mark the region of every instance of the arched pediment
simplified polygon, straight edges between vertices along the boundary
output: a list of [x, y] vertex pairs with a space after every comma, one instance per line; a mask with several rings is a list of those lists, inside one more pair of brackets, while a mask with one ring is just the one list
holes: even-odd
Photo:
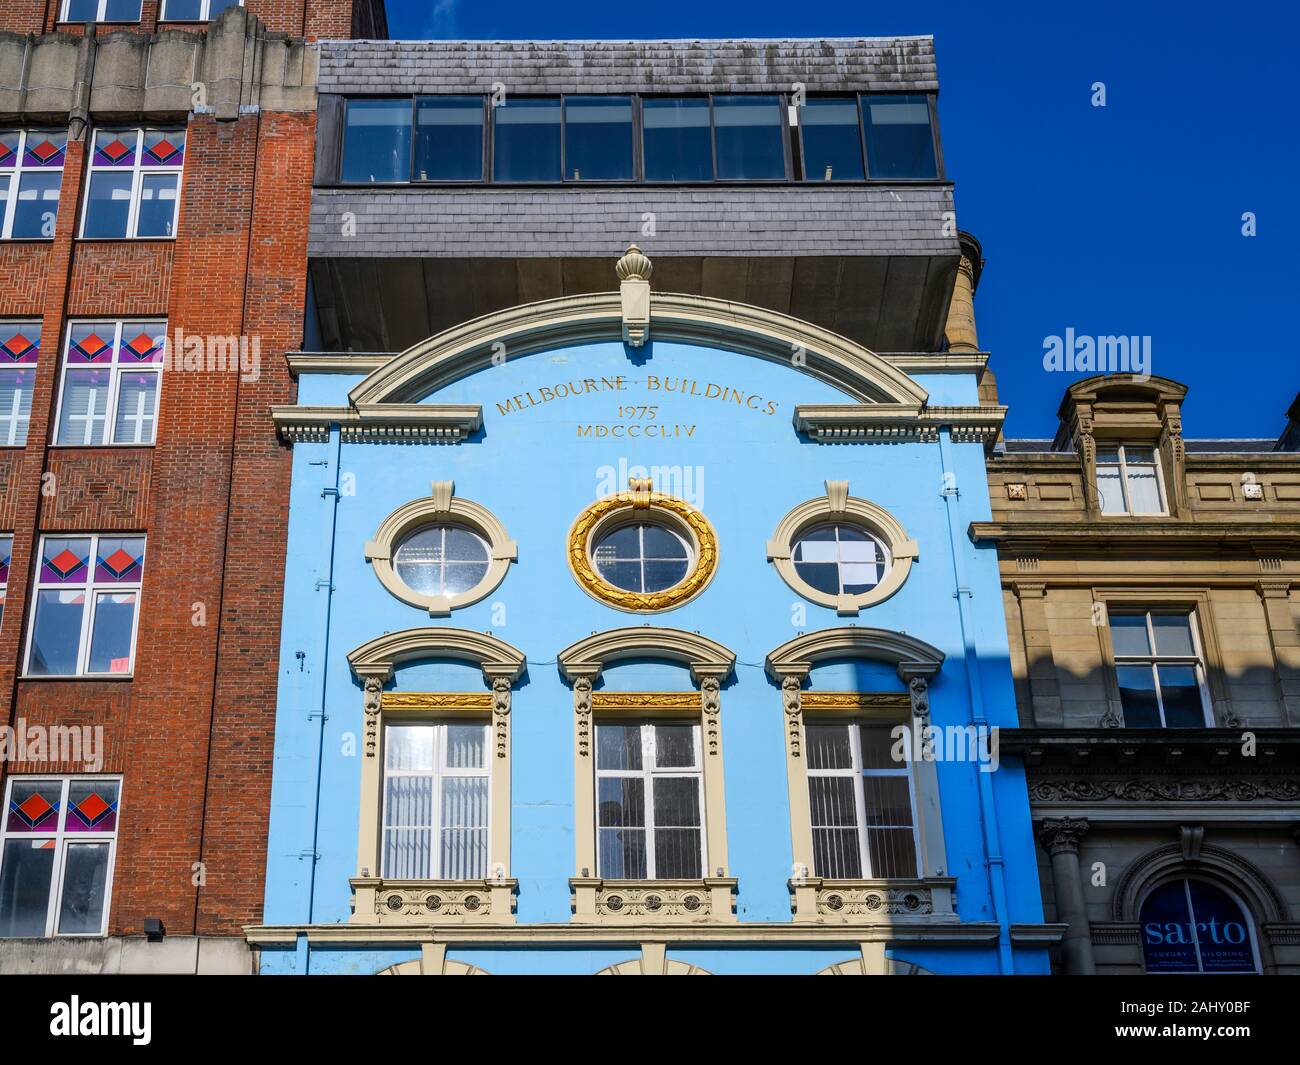
[[488, 679], [504, 676], [514, 682], [521, 674], [526, 663], [523, 652], [491, 634], [457, 628], [428, 626], [388, 633], [362, 644], [348, 654], [348, 661], [357, 677], [377, 677], [386, 681], [397, 665], [423, 659], [444, 658], [473, 663], [480, 667]]
[[572, 644], [559, 653], [557, 661], [566, 679], [573, 680], [581, 676], [596, 678], [604, 667], [615, 662], [636, 658], [649, 658], [677, 663], [688, 667], [697, 681], [706, 676], [722, 677], [730, 673], [735, 661], [735, 653], [718, 642], [693, 632], [647, 625], [621, 628], [595, 633]]
[[914, 677], [929, 677], [937, 673], [945, 657], [942, 652], [920, 639], [895, 631], [869, 627], [843, 626], [803, 634], [773, 649], [767, 656], [765, 665], [770, 676], [779, 681], [784, 676], [806, 674], [816, 663], [831, 659], [856, 657], [888, 662], [897, 667], [900, 678], [906, 681]]
[[[927, 391], [904, 373], [854, 341], [791, 316], [750, 305], [692, 295], [650, 293], [651, 338], [708, 346], [780, 363], [832, 385], [859, 403], [893, 406], [901, 413], [918, 413], [927, 404]], [[563, 297], [509, 308], [458, 325], [411, 347], [370, 374], [349, 392], [350, 404], [359, 411], [382, 405], [417, 403], [455, 381], [492, 365], [502, 350], [510, 360], [545, 350], [623, 338], [623, 296], [616, 291]]]

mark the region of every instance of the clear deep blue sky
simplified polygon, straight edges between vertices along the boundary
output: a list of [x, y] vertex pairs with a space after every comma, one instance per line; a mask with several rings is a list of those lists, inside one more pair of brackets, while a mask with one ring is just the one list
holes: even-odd
[[[1296, 334], [1300, 329], [1297, 180], [1300, 176], [1296, 33], [1300, 21], [1291, 5], [1251, 2], [1171, 4], [1147, 0], [1020, 4], [957, 0], [876, 7], [838, 0], [809, 3], [754, 0], [647, 0], [643, 4], [505, 0], [386, 0], [392, 38], [585, 39], [934, 35], [938, 54], [940, 122], [947, 173], [955, 182], [958, 224], [981, 239], [987, 264], [975, 303], [981, 343], [991, 353], [1011, 436], [1051, 436], [1062, 391], [1081, 375], [1043, 371], [1044, 338], [1073, 328], [1078, 335], [1150, 335], [1153, 372], [1189, 385], [1183, 432], [1189, 437], [1275, 437], [1300, 386]], [[1105, 82], [1107, 107], [1091, 106], [1092, 84]], [[1256, 214], [1258, 236], [1242, 236], [1243, 212]]]

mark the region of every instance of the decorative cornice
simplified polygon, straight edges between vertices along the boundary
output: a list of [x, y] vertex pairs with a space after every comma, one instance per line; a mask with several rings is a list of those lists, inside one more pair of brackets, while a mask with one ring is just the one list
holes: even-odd
[[[355, 407], [369, 404], [416, 401], [499, 360], [500, 351], [510, 360], [559, 346], [622, 340], [624, 324], [622, 293], [608, 292], [563, 297], [512, 307], [463, 323], [409, 348], [373, 372], [348, 394]], [[651, 293], [649, 314], [656, 340], [705, 344], [795, 367], [865, 403], [903, 404], [919, 410], [927, 400], [927, 392], [911, 378], [854, 341], [785, 314], [745, 304], [694, 295]]]
[[353, 442], [459, 443], [482, 426], [482, 407], [477, 404], [436, 405], [412, 403], [397, 404], [368, 405], [361, 407], [297, 406], [272, 407], [271, 414], [278, 433], [289, 442], [322, 442], [329, 440], [333, 427], [338, 426], [342, 439]]
[[1153, 779], [1145, 776], [1141, 778], [1035, 778], [1029, 785], [1031, 803], [1198, 803], [1213, 802], [1248, 803], [1275, 802], [1293, 804], [1300, 803], [1300, 780], [1286, 776], [1247, 778], [1232, 776], [1215, 779]]
[[915, 676], [930, 677], [938, 672], [944, 660], [944, 653], [917, 638], [899, 632], [869, 627], [844, 626], [802, 634], [772, 650], [766, 657], [765, 666], [770, 677], [777, 681], [788, 675], [805, 676], [816, 662], [839, 657], [856, 657], [888, 662], [896, 666], [900, 678], [906, 681]]
[[595, 633], [576, 642], [559, 652], [557, 662], [566, 679], [573, 681], [580, 677], [594, 680], [606, 665], [629, 658], [644, 657], [672, 661], [689, 667], [696, 682], [707, 676], [725, 677], [732, 671], [736, 654], [719, 643], [697, 633], [646, 625], [621, 628]]
[[1253, 544], [1262, 541], [1295, 547], [1300, 541], [1300, 517], [1293, 523], [1234, 522], [1199, 520], [1185, 521], [1172, 517], [1151, 519], [1135, 518], [1115, 518], [1103, 521], [1045, 521], [1039, 520], [972, 522], [967, 533], [975, 543], [994, 543], [1011, 547], [1025, 546], [1039, 549], [1042, 556], [1073, 553], [1088, 545], [1106, 548], [1121, 546], [1140, 546], [1154, 551], [1162, 540], [1173, 550], [1191, 543], [1199, 550], [1210, 549], [1220, 544], [1230, 543], [1244, 550], [1253, 550]]
[[473, 663], [481, 668], [488, 682], [501, 675], [515, 681], [521, 675], [525, 666], [525, 654], [492, 634], [448, 627], [422, 627], [384, 634], [357, 647], [346, 656], [355, 675], [367, 679], [378, 679], [381, 684], [390, 677], [394, 668], [405, 662], [433, 658], [449, 658]]
[[818, 404], [795, 406], [794, 427], [821, 443], [876, 442], [896, 443], [916, 441], [931, 442], [937, 440], [941, 429], [948, 428], [955, 442], [979, 442], [990, 448], [997, 441], [1008, 409], [1000, 405], [940, 406], [910, 409], [902, 405], [863, 405]]
[[[352, 376], [371, 373], [396, 358], [400, 352], [323, 352], [299, 351], [285, 354], [291, 374], [336, 374]], [[887, 353], [875, 352], [878, 358], [905, 374], [982, 374], [988, 365], [989, 354], [985, 352], [977, 353]]]

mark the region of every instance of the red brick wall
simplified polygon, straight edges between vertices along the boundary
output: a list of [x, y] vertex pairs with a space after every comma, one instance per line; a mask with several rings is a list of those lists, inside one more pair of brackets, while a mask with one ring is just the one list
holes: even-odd
[[[261, 20], [269, 30], [322, 39], [348, 39], [353, 34], [353, 0], [307, 0], [307, 20], [304, 28], [304, 0], [243, 0], [246, 9]], [[58, 18], [62, 5], [61, 0], [5, 0], [0, 6], [0, 30], [38, 34], [56, 29], [76, 34], [80, 33], [82, 24], [58, 23]], [[138, 28], [141, 32], [152, 33], [159, 29], [203, 31], [205, 24], [167, 21], [159, 22], [162, 0], [143, 0], [140, 22], [129, 27], [122, 24], [106, 26], [104, 32], [127, 28]], [[367, 26], [375, 20], [367, 8], [378, 0], [357, 0], [365, 9], [362, 21]]]
[[[261, 919], [290, 454], [277, 438], [267, 409], [295, 398], [283, 353], [301, 345], [315, 115], [264, 113], [225, 123], [199, 115], [189, 125], [178, 234], [175, 242], [76, 242], [73, 237], [84, 167], [84, 144], [70, 144], [55, 238], [49, 243], [0, 247], [0, 316], [41, 316], [42, 346], [27, 447], [0, 452], [0, 529], [15, 533], [5, 624], [0, 629], [0, 722], [103, 725], [107, 747], [103, 769], [125, 776], [110, 933], [138, 933], [145, 917], [161, 917], [170, 931], [239, 934], [240, 925]], [[48, 447], [64, 324], [72, 315], [167, 316], [170, 335], [257, 337], [261, 370], [256, 380], [242, 382], [237, 371], [168, 369], [164, 372], [156, 447], [67, 449]], [[142, 531], [149, 537], [133, 680], [20, 680], [16, 674], [25, 636], [33, 551], [41, 529], [61, 532]], [[79, 770], [14, 764], [0, 772]], [[193, 883], [198, 862], [205, 864], [205, 884]], [[207, 615], [195, 625], [195, 603]]]

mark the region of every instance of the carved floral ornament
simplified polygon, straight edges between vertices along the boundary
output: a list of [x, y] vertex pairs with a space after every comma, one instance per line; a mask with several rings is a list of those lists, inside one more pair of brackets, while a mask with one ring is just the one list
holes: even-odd
[[[570, 530], [567, 542], [567, 556], [570, 569], [579, 586], [594, 599], [624, 611], [642, 613], [657, 612], [683, 605], [698, 596], [707, 586], [716, 572], [719, 553], [717, 534], [702, 513], [679, 498], [652, 491], [650, 478], [630, 478], [628, 490], [596, 501], [580, 513]], [[621, 526], [639, 521], [658, 523], [680, 535], [690, 546], [691, 562], [684, 578], [673, 586], [659, 591], [640, 592], [619, 588], [603, 578], [595, 563], [595, 548], [601, 539]]]

